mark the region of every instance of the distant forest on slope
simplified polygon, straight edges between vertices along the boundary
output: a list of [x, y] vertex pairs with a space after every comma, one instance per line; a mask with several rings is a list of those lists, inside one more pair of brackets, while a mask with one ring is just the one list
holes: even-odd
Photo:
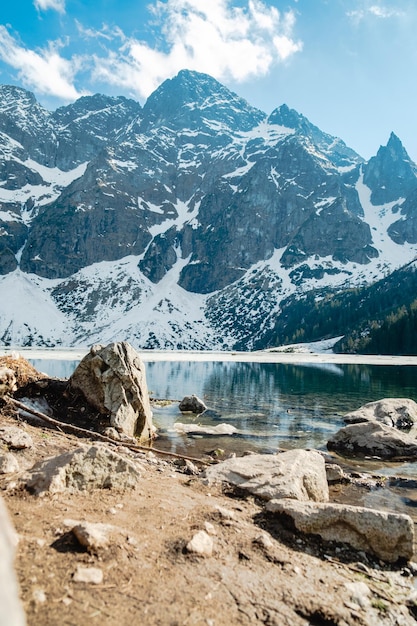
[[385, 354], [396, 355], [417, 355], [417, 273], [414, 262], [394, 272], [389, 276], [367, 287], [344, 290], [335, 294], [326, 289], [308, 292], [299, 302], [292, 296], [282, 303], [282, 312], [270, 334], [257, 349], [301, 342], [306, 342], [340, 336], [344, 336], [335, 346], [334, 351], [340, 353]]

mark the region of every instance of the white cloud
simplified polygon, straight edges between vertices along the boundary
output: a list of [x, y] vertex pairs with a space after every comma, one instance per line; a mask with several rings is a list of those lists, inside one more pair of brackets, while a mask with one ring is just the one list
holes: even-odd
[[55, 10], [60, 13], [65, 13], [65, 0], [34, 0], [34, 5], [36, 9], [41, 10], [46, 10], [50, 9]]
[[374, 17], [384, 19], [399, 17], [404, 16], [404, 11], [398, 9], [392, 8], [378, 4], [371, 4], [363, 8], [347, 12], [348, 16], [356, 21], [360, 21], [368, 17]]
[[37, 51], [27, 49], [20, 45], [9, 33], [5, 27], [0, 25], [0, 59], [18, 71], [19, 78], [25, 86], [45, 95], [51, 95], [69, 101], [76, 99], [81, 95], [74, 86], [74, 78], [80, 66], [80, 61], [76, 56], [70, 61], [60, 56], [59, 52], [60, 42], [49, 43], [47, 48]]
[[118, 49], [108, 52], [106, 56], [95, 55], [93, 77], [97, 80], [103, 81], [128, 89], [139, 96], [146, 97], [165, 79], [185, 68], [208, 73], [220, 80], [244, 81], [250, 77], [264, 75], [270, 70], [273, 64], [285, 60], [302, 49], [302, 43], [294, 39], [295, 16], [292, 10], [282, 13], [261, 0], [248, 0], [246, 7], [234, 7], [230, 0], [157, 0], [150, 8], [153, 16], [152, 26], [159, 29], [164, 41], [163, 47], [152, 47], [146, 42], [124, 36], [119, 30], [116, 34], [119, 39]]

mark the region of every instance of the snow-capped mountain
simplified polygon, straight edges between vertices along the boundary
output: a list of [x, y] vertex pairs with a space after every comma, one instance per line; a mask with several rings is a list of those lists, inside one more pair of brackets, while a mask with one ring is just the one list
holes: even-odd
[[331, 290], [367, 285], [415, 259], [417, 247], [417, 168], [395, 134], [367, 163], [341, 140], [324, 133], [303, 116], [283, 104], [269, 115], [257, 110], [209, 76], [185, 70], [162, 84], [148, 99], [143, 108], [133, 100], [94, 95], [50, 113], [40, 106], [32, 94], [16, 87], [0, 86], [0, 342], [15, 345], [80, 345], [124, 339], [141, 348], [249, 349], [260, 346], [280, 315], [282, 302], [324, 288]]

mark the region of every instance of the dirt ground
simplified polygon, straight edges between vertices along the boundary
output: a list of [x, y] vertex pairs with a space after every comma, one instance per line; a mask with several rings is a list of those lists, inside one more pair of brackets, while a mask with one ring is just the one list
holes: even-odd
[[[118, 452], [139, 459], [143, 473], [136, 488], [122, 493], [110, 490], [37, 497], [17, 487], [16, 476], [2, 476], [3, 496], [20, 539], [17, 551], [16, 568], [28, 625], [63, 626], [91, 624], [109, 625], [185, 625], [228, 626], [232, 624], [325, 625], [415, 624], [417, 614], [413, 599], [415, 569], [411, 564], [391, 568], [337, 545], [324, 545], [312, 538], [297, 537], [265, 515], [261, 502], [205, 485], [201, 477], [188, 475], [173, 462], [152, 454], [134, 453], [119, 447]], [[20, 422], [19, 426], [31, 435], [36, 444], [32, 449], [15, 453], [22, 468], [31, 466], [35, 461], [78, 447], [81, 441], [75, 436]], [[91, 553], [81, 546], [65, 524], [67, 519], [110, 524], [119, 529], [116, 538], [108, 548]], [[198, 530], [205, 530], [214, 538], [214, 554], [210, 557], [195, 556], [186, 551], [186, 545]], [[76, 582], [73, 577], [79, 565], [100, 568], [104, 574], [101, 584]], [[17, 424], [12, 418], [2, 417], [1, 423]], [[365, 583], [369, 593], [360, 585], [351, 587], [349, 583]]]
[[[280, 626], [412, 625], [417, 623], [417, 564], [406, 563], [390, 566], [338, 544], [324, 544], [316, 537], [298, 536], [265, 513], [263, 503], [220, 486], [206, 486], [202, 473], [190, 475], [180, 461], [151, 452], [134, 452], [120, 445], [113, 448], [139, 465], [141, 476], [135, 488], [122, 492], [109, 489], [73, 494], [66, 493], [36, 497], [21, 487], [20, 474], [0, 474], [0, 488], [19, 538], [15, 565], [28, 626], [137, 626], [221, 626], [262, 624]], [[0, 425], [17, 425], [35, 440], [32, 448], [13, 452], [23, 473], [38, 461], [78, 447], [89, 441], [43, 425], [19, 420], [9, 408], [0, 414]], [[74, 521], [108, 524], [115, 528], [110, 546], [94, 551], [83, 548], [70, 530]], [[198, 556], [187, 551], [188, 543], [199, 530], [205, 530], [215, 542], [212, 556]], [[100, 583], [77, 582], [75, 574], [80, 567], [99, 568], [104, 576]], [[343, 497], [338, 487], [333, 494], [334, 499]]]

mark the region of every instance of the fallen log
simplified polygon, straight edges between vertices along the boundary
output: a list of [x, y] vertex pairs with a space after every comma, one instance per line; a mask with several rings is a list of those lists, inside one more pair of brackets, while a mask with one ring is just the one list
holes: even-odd
[[2, 399], [15, 408], [26, 412], [61, 430], [80, 435], [87, 436], [92, 439], [102, 441], [117, 446], [121, 445], [133, 451], [142, 452], [152, 452], [163, 456], [167, 456], [205, 465], [209, 465], [214, 461], [210, 461], [166, 451], [150, 446], [137, 445], [122, 441], [117, 441], [100, 433], [92, 431], [70, 424], [65, 423], [50, 417], [39, 411], [30, 407], [19, 401], [9, 396], [4, 396]]

